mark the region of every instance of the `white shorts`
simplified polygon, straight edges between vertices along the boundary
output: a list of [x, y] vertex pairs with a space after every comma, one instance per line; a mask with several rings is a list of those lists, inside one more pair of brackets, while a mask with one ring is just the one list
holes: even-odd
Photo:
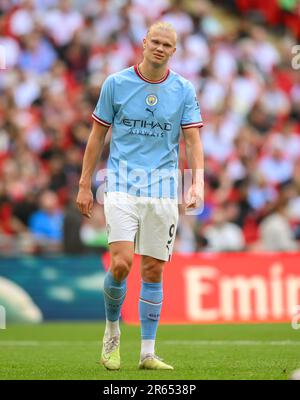
[[104, 194], [104, 211], [106, 220], [108, 239], [108, 243], [119, 241], [131, 241], [135, 243], [135, 253], [142, 255], [150, 256], [162, 260], [169, 261], [171, 258], [176, 232], [178, 219], [178, 205], [176, 199], [162, 198], [140, 197], [121, 192], [108, 192]]

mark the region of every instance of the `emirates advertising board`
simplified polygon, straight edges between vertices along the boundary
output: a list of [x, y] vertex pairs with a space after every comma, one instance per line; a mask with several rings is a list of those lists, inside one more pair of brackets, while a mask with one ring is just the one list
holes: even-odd
[[[163, 282], [164, 292], [163, 306], [160, 321], [166, 324], [216, 323], [269, 322], [283, 322], [292, 321], [297, 329], [300, 325], [300, 254], [234, 254], [206, 254], [184, 255], [174, 254], [171, 261], [165, 265]], [[138, 312], [138, 302], [140, 287], [139, 256], [135, 256], [134, 264], [127, 283], [128, 289], [122, 312], [122, 317], [125, 322], [135, 324], [139, 323]], [[105, 255], [104, 263], [109, 266], [109, 256]]]

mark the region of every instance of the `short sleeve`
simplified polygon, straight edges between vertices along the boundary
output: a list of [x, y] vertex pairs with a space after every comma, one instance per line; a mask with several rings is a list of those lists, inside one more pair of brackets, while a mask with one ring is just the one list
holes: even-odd
[[195, 90], [192, 84], [189, 82], [186, 89], [185, 101], [181, 124], [182, 129], [185, 129], [195, 127], [202, 127], [203, 125], [200, 109]]
[[94, 111], [92, 115], [93, 119], [105, 126], [109, 127], [113, 122], [114, 117], [113, 96], [113, 81], [112, 77], [108, 77], [104, 82], [102, 86], [99, 98]]

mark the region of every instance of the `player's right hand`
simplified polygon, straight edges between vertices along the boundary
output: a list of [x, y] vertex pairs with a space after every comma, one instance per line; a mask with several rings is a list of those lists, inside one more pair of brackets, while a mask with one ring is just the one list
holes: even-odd
[[93, 204], [93, 195], [91, 190], [90, 189], [86, 189], [80, 188], [77, 196], [76, 203], [78, 208], [82, 215], [87, 216], [85, 217], [90, 218], [91, 216]]

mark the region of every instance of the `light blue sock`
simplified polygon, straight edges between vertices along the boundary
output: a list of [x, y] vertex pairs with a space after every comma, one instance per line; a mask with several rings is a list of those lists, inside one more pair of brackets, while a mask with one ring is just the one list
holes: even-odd
[[162, 284], [161, 282], [157, 283], [147, 283], [142, 281], [141, 291], [140, 295], [139, 304], [139, 315], [141, 323], [141, 335], [143, 340], [148, 339], [155, 340], [162, 304], [163, 297]]
[[120, 315], [121, 307], [125, 298], [126, 292], [126, 279], [120, 282], [115, 280], [109, 270], [106, 274], [104, 281], [104, 299], [105, 305], [106, 319], [110, 321], [115, 321], [119, 320]]

